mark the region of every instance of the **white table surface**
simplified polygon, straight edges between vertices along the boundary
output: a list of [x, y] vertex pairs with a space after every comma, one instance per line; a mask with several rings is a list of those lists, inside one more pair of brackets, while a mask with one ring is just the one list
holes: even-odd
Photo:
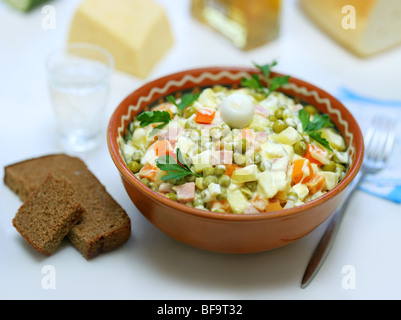
[[[196, 249], [172, 239], [151, 225], [138, 211], [127, 196], [104, 141], [97, 150], [81, 156], [110, 193], [127, 211], [132, 221], [132, 237], [122, 248], [87, 261], [67, 242], [63, 242], [54, 255], [46, 258], [32, 251], [10, 223], [22, 202], [4, 184], [0, 183], [0, 299], [258, 299], [401, 299], [401, 260], [399, 248], [401, 243], [401, 206], [358, 191], [353, 198], [333, 249], [314, 281], [305, 289], [299, 288], [302, 275], [314, 248], [327, 222], [302, 239], [282, 248], [263, 253], [244, 255], [230, 255], [213, 253]], [[334, 94], [340, 85], [383, 99], [401, 100], [398, 77], [401, 70], [401, 47], [368, 59], [359, 59], [340, 47], [314, 26], [300, 11], [295, 0], [284, 0], [281, 37], [276, 41], [248, 52], [237, 50], [226, 40], [190, 17], [188, 0], [158, 0], [167, 10], [175, 38], [174, 46], [157, 65], [147, 79], [140, 79], [116, 71], [112, 78], [112, 89], [104, 122], [104, 129], [113, 110], [124, 97], [143, 83], [169, 73], [195, 67], [215, 65], [229, 65], [250, 66], [253, 61], [263, 64], [276, 58], [280, 61], [277, 70], [307, 80]], [[50, 3], [56, 10], [56, 29], [46, 31], [42, 26], [43, 15], [40, 8], [26, 15], [17, 12], [0, 2], [0, 160], [0, 167], [29, 158], [63, 151], [54, 140], [55, 120], [49, 100], [43, 63], [46, 55], [53, 48], [64, 43], [78, 0], [56, 0]], [[44, 266], [52, 266], [56, 272], [55, 279], [56, 288], [45, 289], [42, 285]], [[352, 276], [354, 282], [346, 282], [348, 276]]]

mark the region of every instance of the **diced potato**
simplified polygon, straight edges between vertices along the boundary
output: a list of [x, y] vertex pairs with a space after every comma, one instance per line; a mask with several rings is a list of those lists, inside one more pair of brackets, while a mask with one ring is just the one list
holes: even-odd
[[346, 145], [344, 140], [342, 136], [334, 131], [333, 129], [329, 128], [325, 128], [321, 130], [322, 134], [322, 138], [324, 138], [328, 141], [331, 148], [336, 149], [340, 151], [345, 151], [346, 149]]
[[210, 195], [212, 198], [216, 198], [217, 196], [221, 194], [221, 188], [219, 184], [214, 183], [210, 183], [208, 186], [209, 192], [210, 190]]
[[123, 144], [122, 147], [122, 151], [125, 159], [131, 159], [132, 156], [135, 150], [138, 150], [135, 147], [129, 144]]
[[259, 173], [257, 166], [253, 164], [243, 168], [235, 170], [232, 175], [232, 180], [236, 183], [242, 183], [247, 182], [254, 181], [258, 179], [258, 171]]
[[263, 131], [268, 125], [269, 124], [269, 120], [264, 117], [255, 114], [251, 123], [249, 126], [250, 129], [254, 129], [259, 131]]
[[337, 184], [338, 180], [338, 176], [336, 173], [327, 171], [323, 171], [319, 173], [324, 176], [326, 180], [326, 186], [327, 190], [330, 190], [334, 188]]
[[271, 198], [276, 195], [278, 191], [283, 191], [286, 189], [288, 181], [287, 180], [287, 176], [286, 172], [276, 171], [278, 172], [272, 171], [265, 171], [260, 173], [258, 177], [258, 184], [259, 192], [261, 192], [263, 196], [267, 198]]
[[297, 184], [292, 187], [292, 191], [293, 191], [298, 195], [298, 199], [301, 201], [302, 201], [308, 196], [309, 192], [309, 190], [305, 184], [303, 184], [299, 183], [301, 184]]
[[292, 127], [290, 126], [278, 134], [272, 135], [272, 139], [273, 139], [278, 142], [281, 143], [288, 145], [293, 145], [297, 142], [301, 140], [302, 138], [298, 131]]
[[211, 155], [211, 150], [206, 150], [196, 155], [192, 158], [192, 162], [193, 166], [195, 172], [198, 173], [202, 172], [204, 168], [211, 166], [211, 159], [212, 153]]
[[194, 148], [195, 142], [190, 139], [186, 137], [180, 137], [176, 144], [176, 148], [179, 148], [182, 153], [190, 153], [190, 151]]
[[227, 200], [230, 206], [233, 213], [238, 214], [243, 213], [249, 205], [249, 202], [242, 192], [238, 189], [234, 189], [236, 190], [228, 190]]
[[217, 104], [215, 96], [215, 92], [210, 88], [206, 88], [208, 89], [203, 90], [198, 99], [199, 103], [204, 107], [215, 109], [217, 108]]
[[132, 138], [132, 142], [134, 146], [139, 147], [145, 144], [147, 139], [146, 130], [143, 128], [137, 128], [134, 132]]
[[268, 140], [267, 142], [261, 145], [261, 153], [262, 151], [264, 157], [269, 158], [273, 158], [282, 157], [287, 155], [287, 153], [283, 146], [283, 145], [280, 144], [273, 141]]

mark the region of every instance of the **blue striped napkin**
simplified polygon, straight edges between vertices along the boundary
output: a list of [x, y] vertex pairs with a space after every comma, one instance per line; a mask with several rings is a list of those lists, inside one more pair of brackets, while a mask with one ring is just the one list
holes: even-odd
[[[388, 166], [378, 173], [374, 174], [366, 175], [360, 185], [359, 189], [375, 196], [400, 204], [401, 202], [401, 143], [400, 139], [401, 135], [401, 129], [400, 120], [398, 124], [395, 144], [393, 151], [389, 159]], [[357, 120], [364, 134], [371, 119], [379, 114], [386, 115], [396, 119], [401, 119], [401, 105], [401, 101], [389, 100], [382, 100], [365, 96], [351, 90], [347, 88], [341, 87], [338, 91], [337, 97], [352, 113]]]

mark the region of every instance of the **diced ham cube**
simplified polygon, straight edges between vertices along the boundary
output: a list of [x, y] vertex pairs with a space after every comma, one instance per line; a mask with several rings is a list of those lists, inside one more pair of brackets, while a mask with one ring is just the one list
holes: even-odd
[[195, 197], [195, 183], [193, 182], [189, 182], [184, 184], [173, 187], [177, 194], [177, 201], [184, 203], [194, 201]]
[[161, 186], [160, 184], [158, 191], [159, 189], [159, 192], [167, 194], [165, 193], [171, 193], [175, 192], [172, 185], [168, 183], [161, 183]]
[[232, 164], [233, 151], [225, 150], [220, 150], [216, 151], [212, 151], [211, 162], [212, 165], [227, 164]]
[[254, 108], [255, 112], [255, 114], [262, 116], [266, 118], [268, 118], [269, 114], [269, 111], [261, 106], [260, 105], [256, 105]]
[[261, 131], [256, 133], [256, 138], [255, 136], [256, 141], [262, 144], [266, 142], [268, 138], [268, 133], [264, 131]]

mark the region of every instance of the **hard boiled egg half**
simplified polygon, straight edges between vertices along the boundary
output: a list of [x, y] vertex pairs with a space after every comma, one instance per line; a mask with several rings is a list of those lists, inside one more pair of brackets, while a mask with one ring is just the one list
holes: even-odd
[[220, 109], [221, 118], [232, 128], [238, 128], [238, 129], [247, 127], [251, 122], [253, 118], [254, 114], [254, 106], [251, 98], [244, 94], [238, 93], [234, 93], [225, 98], [222, 103]]

